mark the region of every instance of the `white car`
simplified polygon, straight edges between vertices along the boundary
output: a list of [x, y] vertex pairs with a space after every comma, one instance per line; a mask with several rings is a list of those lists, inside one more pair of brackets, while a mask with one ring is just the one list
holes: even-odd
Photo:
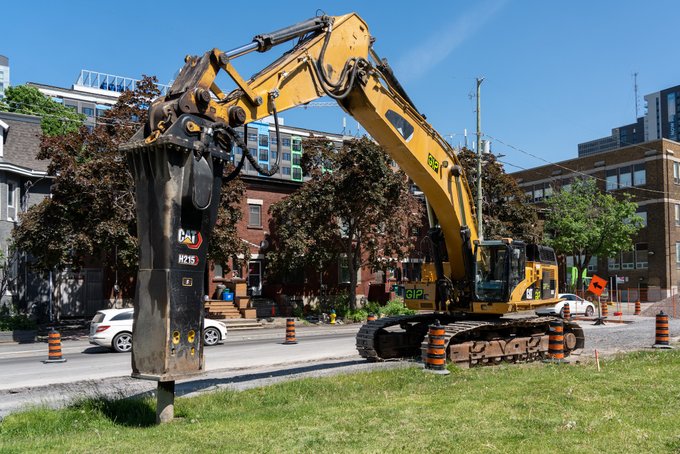
[[[89, 342], [92, 344], [110, 348], [117, 352], [126, 352], [131, 351], [132, 347], [133, 307], [123, 309], [110, 309], [98, 311], [92, 319], [90, 329]], [[215, 345], [226, 338], [227, 332], [226, 324], [210, 319], [204, 319], [203, 330], [203, 339], [204, 345], [209, 346]]]
[[568, 293], [564, 293], [557, 296], [563, 300], [554, 305], [544, 306], [535, 310], [537, 315], [559, 315], [560, 317], [564, 317], [564, 304], [569, 303], [571, 314], [583, 314], [589, 317], [594, 315], [596, 308], [594, 304], [574, 294]]

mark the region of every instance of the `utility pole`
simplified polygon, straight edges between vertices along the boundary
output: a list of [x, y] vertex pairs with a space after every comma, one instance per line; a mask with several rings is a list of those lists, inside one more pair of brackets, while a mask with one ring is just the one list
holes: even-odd
[[638, 74], [636, 71], [634, 74], [633, 72], [634, 84], [635, 105], [635, 121], [637, 121], [638, 115], [638, 91], [637, 78]]
[[476, 79], [477, 123], [477, 170], [477, 209], [478, 231], [479, 240], [483, 240], [483, 232], [482, 203], [482, 149], [481, 138], [482, 134], [481, 129], [481, 116], [480, 93], [480, 86], [484, 79], [483, 77]]

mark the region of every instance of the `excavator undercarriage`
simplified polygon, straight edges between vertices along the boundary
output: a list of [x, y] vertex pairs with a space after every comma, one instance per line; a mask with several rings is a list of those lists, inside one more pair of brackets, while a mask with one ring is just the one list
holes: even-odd
[[[428, 326], [438, 321], [445, 327], [446, 355], [448, 362], [464, 367], [479, 365], [492, 365], [504, 362], [515, 363], [539, 360], [547, 357], [549, 324], [553, 317], [472, 319], [464, 314], [454, 315], [432, 313], [409, 316], [398, 316], [382, 318], [363, 325], [357, 335], [357, 350], [361, 356], [371, 361], [377, 361], [389, 359], [425, 357], [428, 343]], [[584, 337], [582, 328], [575, 323], [564, 320], [564, 350], [565, 356], [584, 346]]]

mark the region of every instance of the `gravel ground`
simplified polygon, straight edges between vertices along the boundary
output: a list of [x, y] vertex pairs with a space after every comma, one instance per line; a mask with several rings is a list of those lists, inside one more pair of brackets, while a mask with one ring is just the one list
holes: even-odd
[[[594, 325], [594, 320], [575, 320], [583, 328], [585, 337], [585, 347], [578, 356], [583, 357], [594, 357], [596, 349], [600, 355], [610, 355], [623, 352], [652, 348], [655, 341], [655, 317], [631, 316], [612, 317], [603, 325]], [[669, 329], [672, 343], [680, 341], [680, 320], [670, 318], [669, 323]], [[621, 320], [625, 323], [615, 323]]]

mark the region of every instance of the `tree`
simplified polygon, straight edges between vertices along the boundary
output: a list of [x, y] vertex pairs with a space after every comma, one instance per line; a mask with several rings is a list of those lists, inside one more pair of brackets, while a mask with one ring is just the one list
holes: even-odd
[[269, 208], [273, 218], [272, 251], [267, 255], [270, 271], [280, 274], [307, 266], [321, 269], [342, 257], [346, 257], [349, 276], [350, 309], [356, 309], [356, 297], [357, 271], [366, 266], [376, 269], [383, 269], [405, 256], [415, 243], [415, 238], [409, 237], [413, 227], [420, 225], [422, 216], [422, 205], [409, 191], [407, 177], [400, 171], [396, 172], [389, 166], [390, 160], [382, 148], [367, 138], [345, 142], [341, 149], [335, 149], [327, 139], [316, 138], [305, 141], [301, 167], [310, 178], [298, 191]]
[[558, 190], [546, 202], [548, 212], [544, 229], [551, 234], [545, 243], [554, 248], [557, 255], [569, 255], [574, 257], [574, 264], [577, 269], [577, 289], [582, 286], [582, 273], [593, 256], [611, 257], [622, 251], [631, 250], [633, 246], [633, 238], [642, 226], [643, 219], [636, 215], [637, 204], [631, 201], [631, 194], [621, 194], [620, 201], [611, 194], [599, 192], [594, 179], [580, 179], [574, 181], [569, 190]]
[[[47, 171], [54, 179], [50, 197], [33, 206], [20, 217], [20, 224], [12, 231], [16, 247], [31, 254], [40, 266], [50, 268], [70, 263], [80, 265], [90, 256], [108, 265], [115, 265], [124, 270], [135, 271], [138, 261], [138, 245], [136, 235], [136, 210], [133, 177], [128, 167], [126, 156], [118, 149], [146, 120], [148, 104], [159, 95], [155, 77], [144, 77], [134, 90], [121, 93], [118, 102], [99, 121], [92, 131], [83, 127], [60, 136], [43, 135], [38, 158], [51, 160]], [[210, 255], [218, 260], [243, 251], [242, 243], [234, 230], [240, 215], [238, 200], [243, 193], [243, 185], [236, 180], [223, 187], [218, 214], [218, 222], [222, 229], [216, 236], [220, 240], [211, 242]]]
[[[484, 237], [488, 239], [509, 237], [535, 243], [541, 240], [542, 232], [539, 226], [537, 210], [533, 205], [527, 203], [527, 196], [514, 179], [505, 172], [502, 166], [493, 155], [488, 155], [483, 163], [482, 174], [482, 206], [484, 233]], [[467, 149], [462, 149], [457, 155], [465, 172], [466, 177], [473, 194], [476, 194], [477, 182], [477, 154]], [[473, 202], [477, 201], [475, 196]]]
[[41, 128], [44, 135], [49, 136], [58, 136], [77, 132], [85, 120], [85, 116], [62, 104], [54, 101], [40, 92], [37, 88], [24, 85], [13, 87], [8, 87], [5, 92], [5, 98], [0, 100], [0, 111], [5, 111], [24, 114], [41, 116]]

